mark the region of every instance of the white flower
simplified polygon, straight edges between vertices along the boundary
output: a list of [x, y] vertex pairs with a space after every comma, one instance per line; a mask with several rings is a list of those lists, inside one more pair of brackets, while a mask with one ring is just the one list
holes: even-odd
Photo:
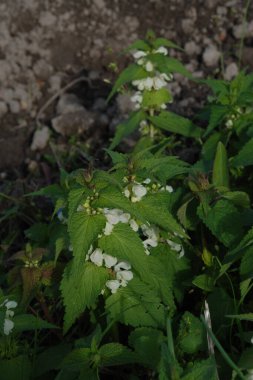
[[120, 286], [120, 282], [117, 280], [110, 280], [106, 282], [106, 286], [110, 289], [112, 294], [116, 293], [118, 289]]
[[156, 90], [160, 89], [166, 86], [167, 84], [165, 80], [163, 78], [159, 77], [154, 77], [153, 80], [153, 85], [155, 90]]
[[137, 232], [139, 228], [138, 224], [137, 223], [134, 219], [131, 219], [129, 222], [129, 224], [133, 231]]
[[141, 200], [143, 196], [145, 196], [147, 192], [147, 191], [146, 187], [140, 184], [136, 183], [132, 188], [132, 191], [134, 195], [131, 200], [133, 201], [131, 202], [136, 202]]
[[138, 91], [130, 98], [132, 102], [137, 103], [141, 103], [143, 99], [143, 97], [139, 91]]
[[116, 275], [117, 280], [119, 280], [120, 281], [122, 286], [125, 287], [129, 281], [131, 281], [133, 278], [133, 272], [131, 271], [125, 270], [123, 271], [118, 271]]
[[184, 255], [185, 254], [184, 247], [182, 246], [180, 251], [179, 254], [178, 259], [181, 259]]
[[17, 306], [17, 302], [15, 301], [8, 301], [7, 299], [7, 303], [6, 301], [5, 305], [7, 309], [8, 310], [14, 308], [18, 307]]
[[5, 335], [9, 335], [11, 333], [14, 326], [14, 322], [11, 320], [7, 318], [4, 321], [4, 333]]
[[144, 78], [144, 89], [151, 90], [153, 86], [154, 83], [153, 78], [149, 77], [148, 76], [145, 80]]
[[144, 235], [146, 236], [150, 239], [154, 240], [158, 240], [159, 238], [159, 229], [155, 227], [151, 227], [147, 225], [145, 225], [145, 224], [141, 226], [141, 228], [143, 232]]
[[143, 65], [145, 61], [144, 58], [139, 58], [141, 59], [137, 60], [137, 64], [139, 65]]
[[137, 60], [138, 59], [146, 56], [147, 54], [147, 53], [143, 51], [137, 50], [137, 51], [133, 53], [133, 57]]
[[100, 267], [101, 265], [102, 267], [103, 261], [103, 254], [101, 249], [97, 248], [98, 249], [95, 249], [93, 253], [90, 256], [90, 260], [96, 265]]
[[181, 251], [182, 245], [174, 242], [168, 239], [166, 241], [171, 248], [173, 250], [177, 252]]
[[143, 243], [145, 249], [146, 247], [146, 250], [149, 246], [153, 247], [156, 247], [158, 245], [158, 241], [157, 240], [148, 238], [149, 239], [144, 240]]
[[142, 120], [140, 123], [140, 127], [143, 128], [147, 126], [148, 124], [146, 120]]
[[111, 234], [114, 227], [114, 225], [108, 222], [106, 222], [106, 225], [103, 231], [104, 235], [109, 236]]
[[130, 196], [130, 191], [128, 189], [124, 189], [123, 194], [124, 192], [124, 194], [128, 199]]
[[158, 48], [155, 52], [156, 53], [158, 53], [166, 55], [168, 54], [168, 49], [162, 46]]
[[119, 209], [104, 209], [104, 214], [107, 220], [110, 224], [114, 225], [120, 222], [124, 223], [128, 223], [129, 220], [131, 216], [129, 215], [131, 214], [125, 213], [123, 211]]
[[174, 192], [173, 191], [173, 187], [168, 185], [165, 186], [160, 188], [162, 189], [159, 190], [164, 191], [168, 191], [170, 193]]
[[153, 64], [149, 61], [148, 61], [145, 66], [146, 70], [146, 71], [150, 72], [154, 70], [154, 68]]
[[84, 209], [83, 205], [78, 205], [77, 210], [77, 212], [81, 211], [85, 210]]
[[116, 266], [115, 264], [114, 271], [116, 272], [121, 271], [123, 268], [123, 270], [127, 270], [131, 269], [131, 265], [130, 263], [125, 261], [123, 261], [119, 262]]
[[230, 119], [228, 120], [227, 121], [225, 124], [228, 128], [231, 128], [233, 125], [233, 121]]
[[103, 254], [103, 258], [105, 263], [105, 265], [107, 268], [111, 268], [113, 266], [117, 263], [117, 258], [107, 254]]
[[151, 179], [150, 178], [146, 178], [143, 182], [145, 184], [150, 184], [151, 183]]
[[167, 107], [165, 103], [164, 103], [160, 105], [161, 110], [162, 109], [166, 109]]

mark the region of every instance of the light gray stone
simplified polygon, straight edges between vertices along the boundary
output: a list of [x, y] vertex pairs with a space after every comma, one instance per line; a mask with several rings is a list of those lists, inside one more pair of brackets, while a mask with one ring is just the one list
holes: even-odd
[[11, 100], [9, 103], [10, 112], [14, 114], [18, 114], [20, 111], [20, 103], [16, 100]]
[[190, 41], [185, 44], [184, 48], [187, 54], [191, 56], [197, 54], [199, 54], [201, 50], [200, 46], [198, 45], [193, 41]]
[[1, 118], [8, 112], [8, 108], [6, 103], [2, 101], [0, 101], [0, 118]]
[[58, 115], [69, 113], [72, 113], [85, 110], [83, 106], [81, 105], [79, 100], [77, 96], [73, 94], [67, 93], [66, 93], [62, 95], [61, 96], [58, 101], [56, 109]]
[[31, 145], [31, 149], [32, 151], [43, 150], [47, 145], [49, 140], [50, 134], [49, 128], [46, 126], [44, 126], [40, 129], [36, 130], [33, 136], [32, 144]]
[[227, 66], [225, 70], [224, 77], [226, 80], [230, 80], [234, 78], [238, 73], [239, 72], [238, 67], [236, 63], [233, 62], [231, 63]]
[[217, 66], [220, 58], [220, 53], [216, 46], [215, 45], [211, 45], [207, 47], [206, 48], [203, 54], [203, 60], [206, 66], [209, 67], [213, 67]]
[[94, 122], [95, 118], [94, 115], [84, 109], [76, 112], [65, 113], [52, 119], [52, 126], [54, 130], [63, 136], [69, 136], [83, 133], [89, 131], [94, 126]]

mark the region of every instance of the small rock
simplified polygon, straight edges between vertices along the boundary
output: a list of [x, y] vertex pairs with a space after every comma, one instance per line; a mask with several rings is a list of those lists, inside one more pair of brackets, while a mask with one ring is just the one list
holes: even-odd
[[7, 112], [8, 110], [8, 108], [5, 102], [1, 101], [0, 102], [0, 118], [4, 116]]
[[182, 27], [183, 30], [185, 34], [189, 34], [193, 32], [194, 28], [194, 22], [190, 19], [183, 19], [181, 23]]
[[130, 112], [134, 110], [134, 104], [131, 100], [131, 96], [127, 94], [119, 94], [117, 97], [117, 103], [120, 113], [124, 114], [128, 114]]
[[60, 97], [56, 107], [57, 113], [59, 115], [68, 113], [72, 113], [85, 110], [83, 106], [81, 105], [79, 100], [77, 96], [73, 94], [67, 93], [65, 93]]
[[50, 88], [49, 92], [56, 92], [60, 90], [61, 86], [62, 80], [61, 76], [56, 74], [56, 75], [51, 76], [49, 80]]
[[53, 70], [52, 66], [48, 64], [45, 60], [41, 59], [34, 64], [33, 69], [34, 72], [37, 78], [44, 80], [47, 80], [50, 75], [51, 74]]
[[105, 99], [103, 98], [97, 98], [94, 103], [92, 109], [95, 111], [104, 111], [107, 107], [107, 103]]
[[56, 15], [55, 17], [52, 13], [45, 11], [47, 12], [41, 12], [40, 18], [39, 19], [39, 23], [42, 25], [40, 26], [49, 27], [55, 25], [55, 24], [57, 20]]
[[187, 54], [191, 56], [192, 55], [199, 54], [201, 50], [200, 46], [198, 46], [194, 41], [190, 41], [185, 44], [184, 48]]
[[220, 53], [215, 45], [209, 45], [205, 50], [203, 54], [203, 60], [206, 66], [209, 67], [213, 67], [217, 66], [218, 63], [220, 58]]
[[104, 127], [105, 127], [109, 125], [109, 119], [107, 115], [105, 114], [101, 114], [98, 119], [98, 122], [99, 126]]
[[49, 140], [50, 134], [49, 128], [45, 126], [44, 126], [40, 129], [36, 130], [33, 136], [33, 140], [31, 146], [31, 150], [34, 151], [38, 150], [42, 150], [46, 147]]
[[75, 112], [65, 113], [52, 119], [52, 126], [54, 130], [63, 136], [69, 136], [89, 131], [93, 127], [94, 123], [94, 115], [90, 113], [84, 109]]
[[29, 160], [28, 164], [28, 168], [29, 172], [33, 173], [37, 171], [38, 169], [38, 163], [34, 160]]
[[14, 100], [13, 100], [9, 102], [10, 112], [16, 114], [18, 114], [20, 111], [20, 103], [18, 101]]
[[231, 63], [227, 66], [224, 74], [224, 78], [227, 80], [230, 80], [234, 78], [238, 73], [239, 72], [238, 67], [236, 64], [236, 63], [233, 62]]

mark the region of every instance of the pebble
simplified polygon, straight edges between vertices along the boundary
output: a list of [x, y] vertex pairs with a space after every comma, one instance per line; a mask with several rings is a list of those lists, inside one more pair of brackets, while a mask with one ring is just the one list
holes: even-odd
[[9, 103], [10, 112], [14, 114], [18, 114], [20, 112], [21, 106], [20, 108], [20, 103], [16, 100], [11, 100]]
[[184, 48], [187, 54], [191, 56], [197, 54], [199, 54], [201, 50], [200, 46], [198, 45], [193, 41], [190, 41], [185, 44]]
[[224, 77], [226, 80], [230, 80], [234, 78], [238, 73], [239, 71], [238, 67], [236, 63], [233, 62], [231, 63], [227, 66], [225, 70]]
[[119, 110], [123, 115], [127, 114], [134, 110], [134, 103], [130, 100], [131, 96], [128, 94], [119, 94], [116, 99]]
[[95, 118], [94, 115], [84, 109], [75, 112], [63, 113], [63, 114], [52, 119], [52, 126], [54, 130], [63, 136], [69, 136], [83, 133], [89, 131], [93, 127]]
[[209, 67], [213, 67], [217, 66], [220, 58], [220, 53], [215, 45], [211, 45], [205, 48], [203, 55], [203, 60], [206, 66]]
[[58, 115], [69, 113], [72, 113], [84, 110], [84, 107], [81, 105], [79, 100], [77, 96], [73, 94], [69, 93], [64, 93], [66, 94], [61, 95], [59, 99], [57, 104], [56, 109]]
[[46, 147], [49, 140], [50, 135], [50, 131], [48, 127], [47, 126], [43, 126], [41, 129], [37, 129], [34, 134], [31, 146], [31, 150], [34, 151], [38, 150], [42, 150]]

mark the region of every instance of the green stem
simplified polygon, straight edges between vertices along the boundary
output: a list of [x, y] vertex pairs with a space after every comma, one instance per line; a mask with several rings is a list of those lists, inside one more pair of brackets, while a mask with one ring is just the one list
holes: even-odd
[[224, 359], [232, 369], [236, 372], [240, 379], [245, 380], [247, 380], [246, 379], [241, 370], [233, 361], [226, 352], [215, 336], [212, 331], [208, 326], [204, 318], [204, 316], [201, 316], [202, 323], [203, 323], [208, 333], [219, 351], [220, 352]]

